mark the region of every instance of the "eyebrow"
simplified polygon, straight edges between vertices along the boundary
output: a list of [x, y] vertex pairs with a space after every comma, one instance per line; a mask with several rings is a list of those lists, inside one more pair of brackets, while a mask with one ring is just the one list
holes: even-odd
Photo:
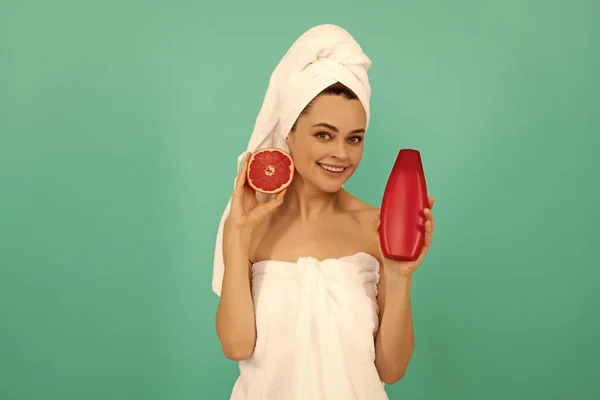
[[[339, 132], [339, 129], [334, 126], [327, 123], [321, 122], [322, 123], [318, 123], [311, 126], [314, 127], [325, 127], [336, 132]], [[363, 129], [356, 129], [352, 131], [351, 130], [350, 134], [361, 133], [365, 133], [365, 130]]]

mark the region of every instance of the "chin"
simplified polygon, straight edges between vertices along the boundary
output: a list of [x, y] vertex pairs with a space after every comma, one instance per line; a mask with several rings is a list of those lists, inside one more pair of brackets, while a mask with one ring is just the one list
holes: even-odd
[[318, 187], [324, 192], [327, 193], [334, 193], [342, 189], [342, 186], [340, 185], [333, 186], [331, 185], [322, 185]]
[[342, 185], [343, 185], [347, 182], [349, 177], [347, 178], [342, 180], [339, 180], [336, 182], [333, 181], [325, 182], [323, 180], [319, 180], [317, 186], [323, 191], [327, 193], [334, 193], [342, 189]]
[[317, 182], [319, 182], [318, 186], [324, 191], [329, 193], [333, 193], [339, 191], [342, 187], [349, 179], [351, 176], [353, 171], [347, 171], [345, 175], [338, 178], [324, 177], [320, 176]]

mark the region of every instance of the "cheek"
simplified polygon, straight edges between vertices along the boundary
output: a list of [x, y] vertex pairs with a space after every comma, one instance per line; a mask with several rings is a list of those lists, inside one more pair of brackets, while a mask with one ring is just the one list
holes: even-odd
[[354, 145], [350, 145], [347, 153], [353, 163], [358, 163], [362, 158], [363, 151], [363, 147], [362, 145], [358, 145], [352, 144]]
[[305, 166], [309, 163], [310, 153], [307, 149], [306, 143], [302, 143], [301, 141], [293, 140], [288, 140], [288, 147], [294, 161], [297, 170], [301, 171], [305, 169]]
[[306, 164], [312, 162], [314, 163], [319, 157], [319, 148], [312, 143], [305, 140], [299, 140], [293, 143], [293, 156], [295, 161], [299, 164]]
[[317, 162], [326, 157], [329, 153], [322, 146], [306, 143], [295, 143], [293, 156], [296, 170], [297, 170], [298, 174], [309, 180], [317, 174], [318, 174], [318, 168]]

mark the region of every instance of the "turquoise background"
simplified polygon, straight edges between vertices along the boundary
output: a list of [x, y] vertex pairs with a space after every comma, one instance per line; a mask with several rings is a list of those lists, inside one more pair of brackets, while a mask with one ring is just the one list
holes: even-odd
[[237, 155], [244, 150], [273, 68], [294, 40], [309, 27], [323, 23], [341, 24], [354, 35], [372, 59], [373, 116], [362, 165], [346, 187], [358, 196], [378, 206], [389, 171], [400, 147], [421, 149], [430, 192], [435, 198], [436, 233], [432, 250], [415, 277], [413, 301], [417, 348], [405, 379], [387, 388], [391, 399], [529, 399], [599, 400], [600, 268], [598, 221], [600, 118], [600, 4], [596, 1], [326, 1], [281, 2], [123, 1], [4, 1], [0, 10], [0, 399], [227, 399], [238, 372], [236, 364], [223, 357], [213, 326], [218, 298], [211, 292], [212, 258], [218, 220], [232, 187]]

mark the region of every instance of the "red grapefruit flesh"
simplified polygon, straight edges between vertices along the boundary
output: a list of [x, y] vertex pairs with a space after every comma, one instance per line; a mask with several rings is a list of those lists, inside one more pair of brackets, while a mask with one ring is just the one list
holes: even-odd
[[249, 185], [256, 191], [267, 194], [275, 194], [281, 192], [289, 186], [294, 176], [294, 165], [291, 156], [286, 152], [277, 148], [266, 148], [257, 151], [251, 155], [247, 170], [247, 180]]

